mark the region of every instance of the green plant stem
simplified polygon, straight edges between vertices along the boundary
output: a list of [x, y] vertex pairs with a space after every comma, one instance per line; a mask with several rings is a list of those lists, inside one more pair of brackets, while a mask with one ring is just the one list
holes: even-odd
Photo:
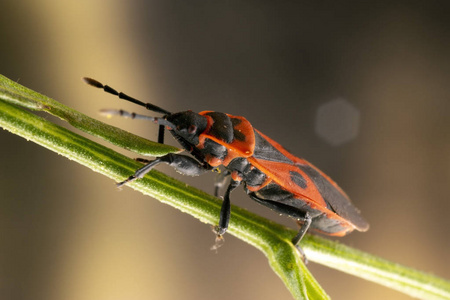
[[[144, 154], [160, 155], [179, 150], [151, 142], [87, 117], [53, 100], [21, 86], [0, 75], [0, 115], [0, 126], [12, 132], [82, 164], [117, 181], [122, 180], [134, 172], [141, 164], [114, 151], [50, 122], [16, 106], [20, 105], [30, 109], [46, 111], [68, 121], [73, 125], [93, 135], [101, 137], [116, 145]], [[417, 298], [426, 299], [450, 299], [450, 282], [370, 255], [335, 242], [315, 236], [307, 235], [301, 243], [309, 260], [376, 282]], [[259, 249], [268, 257], [269, 263], [296, 299], [329, 299], [326, 294], [304, 265], [297, 250], [290, 243], [291, 238], [295, 235], [295, 231], [274, 223], [233, 205], [229, 233], [245, 241]], [[221, 204], [220, 200], [156, 171], [151, 171], [146, 177], [128, 184], [130, 187], [155, 198], [193, 216], [203, 222], [217, 225]], [[133, 139], [133, 148], [126, 142]]]

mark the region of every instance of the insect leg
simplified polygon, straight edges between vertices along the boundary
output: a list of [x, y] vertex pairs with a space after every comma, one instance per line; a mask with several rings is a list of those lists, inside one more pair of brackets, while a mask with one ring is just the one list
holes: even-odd
[[193, 176], [197, 176], [202, 174], [209, 169], [208, 167], [203, 165], [193, 158], [191, 157], [178, 154], [168, 153], [170, 154], [165, 155], [147, 163], [146, 165], [139, 169], [132, 175], [125, 180], [117, 184], [118, 187], [120, 187], [127, 183], [135, 180], [141, 178], [157, 165], [161, 163], [166, 163], [173, 167], [178, 171], [183, 174]]
[[231, 208], [230, 197], [230, 193], [239, 186], [241, 182], [239, 181], [231, 180], [224, 197], [220, 213], [220, 218], [218, 226], [215, 227], [215, 232], [220, 240], [221, 239], [222, 239], [223, 234], [227, 231], [229, 223], [230, 217]]
[[296, 236], [292, 239], [292, 243], [295, 245], [299, 245], [298, 244], [304, 236], [311, 225], [312, 219], [308, 212], [306, 212], [305, 215], [304, 219], [300, 221], [303, 221], [303, 223], [301, 226], [299, 231]]
[[230, 173], [228, 170], [224, 170], [223, 172], [217, 174], [215, 179], [214, 186], [214, 196], [217, 197], [218, 197], [219, 193], [219, 190], [224, 186], [226, 181], [226, 177], [230, 175]]
[[292, 239], [292, 243], [294, 244], [301, 254], [305, 263], [307, 263], [307, 260], [305, 254], [303, 250], [299, 245], [300, 242], [306, 233], [310, 226], [312, 221], [312, 218], [308, 212], [306, 212], [304, 217], [302, 221], [303, 221], [303, 223], [300, 228], [296, 236]]

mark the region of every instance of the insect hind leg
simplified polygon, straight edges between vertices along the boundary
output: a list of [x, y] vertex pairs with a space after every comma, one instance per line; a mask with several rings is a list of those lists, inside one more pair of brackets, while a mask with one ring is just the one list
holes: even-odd
[[308, 230], [312, 222], [312, 218], [308, 212], [307, 213], [306, 211], [305, 216], [302, 220], [299, 220], [304, 222], [302, 223], [300, 228], [297, 234], [292, 240], [293, 245], [297, 248], [300, 253], [305, 264], [308, 262], [308, 261], [305, 254], [303, 250], [300, 246], [299, 244], [302, 239]]
[[304, 236], [309, 228], [312, 222], [312, 218], [308, 212], [307, 213], [306, 211], [305, 216], [302, 220], [299, 220], [303, 222], [296, 236], [292, 239], [292, 243], [296, 246], [297, 246]]

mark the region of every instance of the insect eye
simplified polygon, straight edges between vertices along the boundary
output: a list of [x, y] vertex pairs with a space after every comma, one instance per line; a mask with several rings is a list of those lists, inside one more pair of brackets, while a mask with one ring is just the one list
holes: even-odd
[[188, 133], [191, 134], [195, 133], [197, 129], [197, 126], [193, 125], [190, 125], [188, 129]]

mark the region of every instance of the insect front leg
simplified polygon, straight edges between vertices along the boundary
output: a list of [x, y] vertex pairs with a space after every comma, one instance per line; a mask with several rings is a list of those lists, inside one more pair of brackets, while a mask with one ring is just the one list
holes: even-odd
[[149, 172], [156, 166], [161, 163], [166, 163], [175, 168], [179, 172], [185, 175], [194, 176], [199, 176], [211, 168], [200, 163], [192, 157], [178, 154], [169, 153], [169, 154], [159, 157], [154, 160], [147, 163], [146, 165], [139, 169], [132, 175], [125, 180], [117, 184], [118, 187], [120, 187], [127, 183], [135, 180], [142, 177]]

